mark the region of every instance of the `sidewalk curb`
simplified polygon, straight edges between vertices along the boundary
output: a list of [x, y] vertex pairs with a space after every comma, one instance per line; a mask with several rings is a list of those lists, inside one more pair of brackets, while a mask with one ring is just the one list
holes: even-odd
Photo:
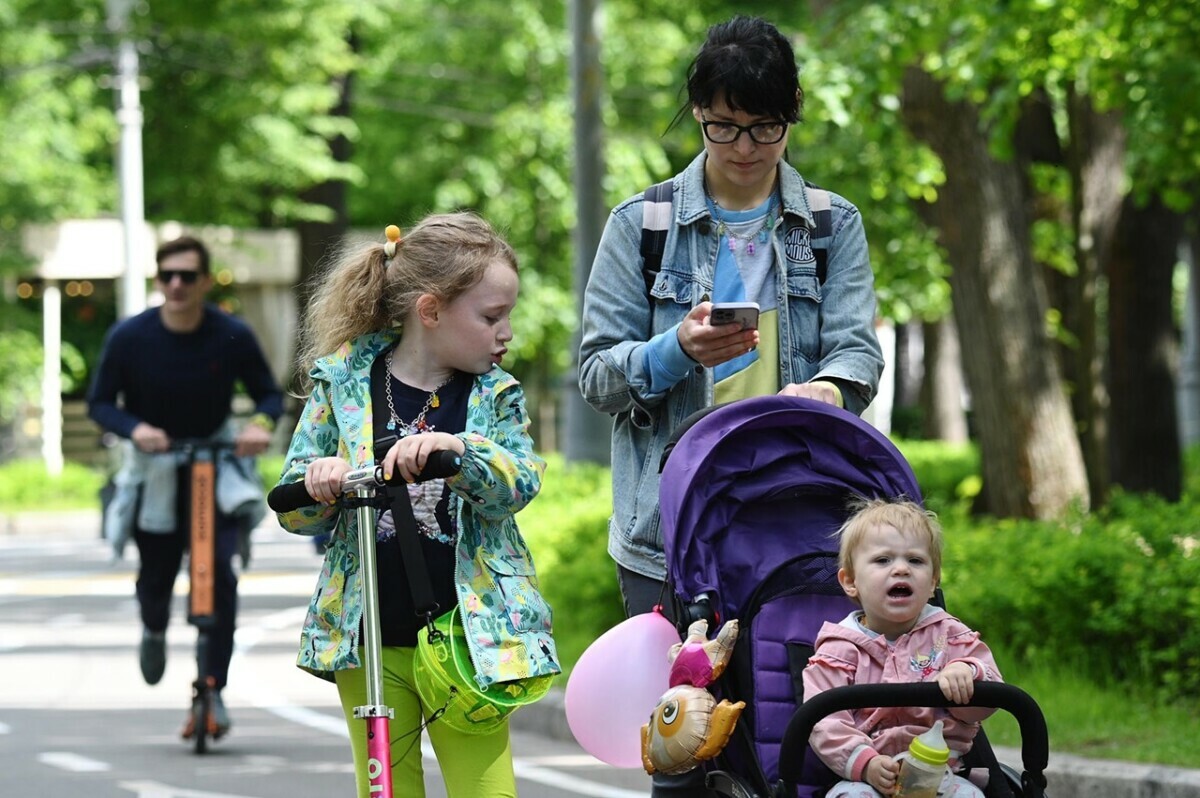
[[[1047, 793], [1054, 798], [1200, 798], [1200, 769], [1192, 769], [1118, 761], [1093, 759], [1051, 752], [1047, 773]], [[512, 715], [511, 726], [514, 730], [562, 740], [574, 740], [565, 716], [565, 684], [552, 689], [540, 702], [523, 708]], [[994, 747], [997, 758], [1020, 772], [1021, 754], [1017, 748]]]

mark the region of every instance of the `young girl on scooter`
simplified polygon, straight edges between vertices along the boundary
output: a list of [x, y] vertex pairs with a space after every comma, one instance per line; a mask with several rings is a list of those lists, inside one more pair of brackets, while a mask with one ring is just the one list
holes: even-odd
[[[368, 797], [366, 725], [353, 717], [353, 708], [365, 704], [366, 685], [361, 664], [363, 605], [359, 580], [357, 530], [353, 514], [335, 505], [346, 472], [379, 463], [388, 479], [397, 473], [405, 480], [435, 597], [443, 612], [458, 607], [480, 686], [559, 673], [548, 607], [538, 592], [531, 558], [513, 516], [539, 492], [545, 462], [533, 452], [523, 389], [500, 365], [513, 335], [509, 318], [518, 296], [517, 260], [512, 249], [485, 221], [470, 212], [429, 216], [403, 235], [390, 225], [387, 240], [344, 255], [316, 285], [305, 327], [301, 364], [312, 385], [287, 456], [281, 484], [303, 481], [310, 496], [322, 504], [279, 515], [285, 529], [302, 535], [332, 534], [303, 632], [298, 666], [336, 682], [350, 732], [359, 798]], [[396, 526], [386, 510], [375, 528], [385, 704], [395, 712], [390, 728], [394, 795], [424, 796], [419, 731], [426, 726], [451, 798], [516, 795], [507, 721], [486, 734], [466, 734], [437, 721], [437, 707], [422, 706], [413, 677], [418, 632], [424, 635], [399, 555]], [[450, 449], [461, 457], [461, 471], [452, 477], [421, 482], [416, 479], [431, 452]], [[394, 435], [399, 440], [376, 449], [375, 441]], [[377, 402], [381, 380], [386, 402]]]

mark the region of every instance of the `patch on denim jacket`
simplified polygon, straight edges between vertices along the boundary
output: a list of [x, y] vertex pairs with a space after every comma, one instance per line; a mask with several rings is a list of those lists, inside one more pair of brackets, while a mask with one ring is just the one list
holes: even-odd
[[811, 245], [809, 230], [806, 226], [798, 225], [788, 230], [784, 242], [784, 250], [786, 258], [791, 262], [799, 264], [815, 264], [815, 257]]

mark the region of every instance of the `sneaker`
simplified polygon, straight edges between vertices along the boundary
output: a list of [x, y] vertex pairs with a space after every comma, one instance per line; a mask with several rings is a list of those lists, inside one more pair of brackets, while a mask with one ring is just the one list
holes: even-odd
[[215, 739], [218, 739], [228, 732], [232, 725], [220, 692], [217, 691], [212, 693], [212, 714], [210, 722], [210, 732]]
[[165, 632], [154, 632], [144, 628], [139, 653], [139, 662], [142, 674], [147, 684], [154, 685], [160, 681], [165, 671], [166, 657]]

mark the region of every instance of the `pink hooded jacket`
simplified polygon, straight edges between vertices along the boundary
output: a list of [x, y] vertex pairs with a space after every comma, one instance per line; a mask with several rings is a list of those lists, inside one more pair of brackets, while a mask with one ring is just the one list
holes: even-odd
[[[856, 619], [858, 610], [838, 624], [826, 622], [818, 635], [815, 652], [803, 674], [805, 699], [834, 687], [856, 684], [897, 683], [935, 681], [939, 672], [952, 662], [965, 662], [974, 668], [976, 681], [1003, 681], [990, 651], [977, 634], [944, 610], [928, 605], [912, 630], [889, 644], [883, 635], [871, 636], [862, 631]], [[938, 718], [943, 720], [943, 733], [951, 752], [951, 768], [970, 748], [981, 721], [996, 711], [990, 708], [870, 708], [834, 713], [816, 724], [809, 742], [822, 761], [843, 778], [861, 782], [867, 763], [878, 754], [894, 756], [907, 749], [912, 739], [930, 728]]]

